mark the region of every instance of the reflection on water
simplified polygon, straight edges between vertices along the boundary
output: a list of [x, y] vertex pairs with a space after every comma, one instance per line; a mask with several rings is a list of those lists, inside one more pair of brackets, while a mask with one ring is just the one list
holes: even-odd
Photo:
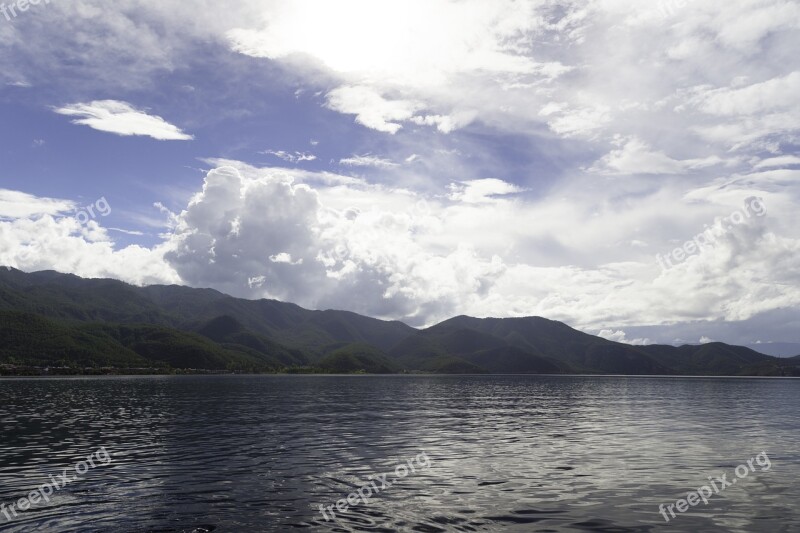
[[[800, 381], [770, 379], [460, 376], [335, 377], [317, 376], [195, 377], [0, 380], [0, 503], [11, 504], [103, 445], [112, 453], [113, 463], [89, 471], [84, 478], [55, 494], [50, 505], [33, 507], [10, 524], [0, 515], [2, 531], [115, 531], [202, 532], [283, 531], [294, 528], [324, 531], [601, 531], [606, 532], [673, 531], [800, 531], [799, 500]], [[772, 470], [756, 473], [666, 525], [657, 508], [706, 483], [708, 476], [725, 473], [764, 450], [770, 455]], [[371, 475], [391, 471], [424, 450], [431, 459], [431, 468], [417, 471], [330, 523], [318, 511], [363, 486]]]

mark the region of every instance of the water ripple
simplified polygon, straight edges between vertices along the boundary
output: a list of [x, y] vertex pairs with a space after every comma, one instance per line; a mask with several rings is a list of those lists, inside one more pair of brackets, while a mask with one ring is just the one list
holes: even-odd
[[[798, 501], [800, 380], [492, 376], [456, 377], [199, 376], [28, 380], [0, 380], [0, 503], [11, 504], [104, 445], [114, 462], [89, 471], [84, 478], [58, 491], [48, 505], [36, 505], [8, 525], [0, 514], [2, 531], [116, 532], [339, 531], [584, 531], [609, 532], [694, 531], [799, 531], [800, 521], [794, 502]], [[711, 476], [727, 472], [763, 450], [769, 451], [773, 469], [755, 473], [710, 501], [665, 524], [657, 505], [673, 503]], [[367, 483], [371, 475], [390, 472], [424, 450], [431, 459], [431, 469], [421, 469], [329, 522], [319, 512], [319, 505], [330, 506]]]

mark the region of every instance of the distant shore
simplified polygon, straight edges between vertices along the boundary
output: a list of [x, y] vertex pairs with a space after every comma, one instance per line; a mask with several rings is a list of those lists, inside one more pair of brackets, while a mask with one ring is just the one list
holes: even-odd
[[343, 372], [328, 371], [320, 368], [312, 367], [302, 367], [279, 369], [281, 370], [255, 372], [247, 371], [204, 369], [178, 369], [158, 367], [142, 368], [88, 367], [81, 368], [75, 367], [41, 367], [21, 366], [2, 364], [0, 368], [0, 377], [38, 377], [101, 376], [121, 376], [194, 375], [398, 375], [425, 374], [424, 372], [410, 371], [382, 374], [371, 374], [365, 371]]
[[86, 368], [64, 367], [30, 367], [7, 365], [0, 365], [0, 378], [95, 377], [112, 377], [204, 375], [234, 376], [283, 375], [360, 376], [358, 375], [387, 376], [418, 375], [444, 376], [475, 375], [561, 376], [588, 377], [643, 377], [704, 378], [800, 378], [800, 368], [793, 366], [782, 367], [780, 372], [769, 374], [740, 374], [736, 375], [714, 374], [617, 374], [595, 373], [454, 373], [411, 371], [388, 373], [371, 373], [364, 371], [343, 372], [331, 371], [313, 367], [290, 368], [273, 371], [250, 372], [245, 371], [201, 369], [143, 368]]

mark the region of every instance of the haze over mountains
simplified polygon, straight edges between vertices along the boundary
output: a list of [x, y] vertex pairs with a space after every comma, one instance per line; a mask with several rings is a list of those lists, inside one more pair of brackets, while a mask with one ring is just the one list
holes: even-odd
[[398, 373], [402, 372], [558, 374], [588, 373], [646, 375], [800, 375], [800, 358], [778, 359], [747, 348], [714, 343], [697, 346], [634, 346], [618, 343], [577, 331], [562, 323], [537, 317], [500, 319], [459, 316], [420, 331], [400, 322], [387, 322], [344, 311], [310, 311], [293, 304], [270, 300], [242, 300], [212, 290], [173, 286], [136, 287], [115, 280], [89, 279], [50, 271], [31, 273], [0, 267], [0, 365], [10, 368], [69, 367], [78, 371], [89, 369], [141, 369], [166, 372], [187, 369], [214, 371], [263, 372]]
[[767, 343], [747, 344], [745, 346], [761, 353], [778, 357], [792, 357], [800, 353], [800, 343], [765, 342]]

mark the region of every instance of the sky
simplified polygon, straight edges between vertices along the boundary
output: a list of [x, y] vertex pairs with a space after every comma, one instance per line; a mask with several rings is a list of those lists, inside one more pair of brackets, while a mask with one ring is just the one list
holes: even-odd
[[279, 299], [315, 309], [343, 309], [421, 327], [461, 314], [483, 317], [543, 316], [607, 338], [628, 343], [800, 342], [800, 181], [800, 3], [782, 0], [715, 0], [634, 2], [618, 0], [239, 0], [226, 2], [163, 0], [42, 0], [34, 5], [0, 0], [0, 260], [0, 264], [30, 271], [51, 269], [87, 277], [109, 277], [135, 284], [175, 284], [214, 288], [237, 297]]

